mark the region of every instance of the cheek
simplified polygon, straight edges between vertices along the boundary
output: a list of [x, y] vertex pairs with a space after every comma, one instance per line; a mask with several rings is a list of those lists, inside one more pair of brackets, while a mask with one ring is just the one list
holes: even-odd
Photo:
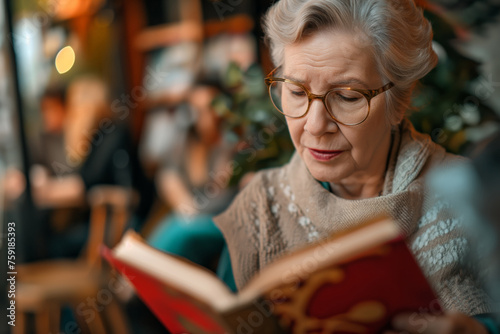
[[371, 117], [370, 123], [371, 125], [380, 129], [385, 128], [391, 128], [391, 118], [389, 114], [388, 114], [386, 101], [384, 93], [372, 99], [371, 104], [370, 119]]
[[370, 159], [371, 153], [377, 144], [378, 140], [377, 137], [377, 133], [373, 133], [372, 129], [364, 129], [365, 131], [360, 132], [348, 137], [348, 139], [351, 144], [353, 148], [352, 150], [355, 160], [365, 160]]
[[[383, 149], [386, 142], [386, 137], [390, 135], [390, 131], [391, 127], [383, 111], [385, 110], [380, 110], [382, 112], [374, 116], [369, 122], [363, 123], [364, 127], [356, 129], [350, 129], [345, 132], [346, 137], [353, 147], [352, 152], [353, 159], [361, 166], [367, 166], [376, 159], [376, 155]], [[355, 131], [348, 131], [350, 130], [357, 130]]]
[[301, 136], [303, 132], [304, 125], [303, 123], [303, 119], [294, 119], [286, 118], [286, 120], [290, 136], [296, 149], [299, 150], [301, 146], [300, 143]]

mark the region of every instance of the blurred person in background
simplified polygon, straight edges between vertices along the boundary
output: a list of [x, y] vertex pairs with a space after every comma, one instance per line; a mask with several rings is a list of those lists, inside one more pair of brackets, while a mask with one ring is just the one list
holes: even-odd
[[212, 86], [200, 85], [193, 88], [188, 97], [188, 103], [194, 114], [194, 123], [190, 129], [184, 142], [179, 142], [178, 154], [172, 154], [156, 176], [157, 188], [160, 196], [172, 210], [149, 236], [149, 243], [158, 249], [180, 255], [192, 261], [209, 268], [214, 269], [224, 245], [224, 240], [221, 233], [211, 220], [213, 216], [223, 211], [231, 201], [236, 190], [228, 186], [233, 170], [231, 159], [234, 149], [234, 144], [227, 143], [222, 136], [221, 125], [221, 119], [215, 112], [211, 106], [212, 101], [218, 90]]
[[140, 194], [140, 204], [135, 213], [138, 218], [130, 222], [134, 228], [144, 220], [148, 210], [152, 190], [144, 176], [133, 147], [128, 125], [114, 119], [109, 108], [107, 88], [101, 80], [92, 76], [85, 76], [76, 79], [69, 85], [65, 100], [63, 94], [56, 98], [51, 94], [46, 94], [42, 100], [42, 112], [44, 123], [43, 139], [37, 147], [38, 164], [34, 166], [30, 172], [33, 198], [37, 206], [50, 212], [47, 244], [50, 257], [74, 256], [78, 255], [87, 238], [89, 213], [87, 208], [86, 197], [88, 190], [97, 185], [115, 185], [130, 189], [135, 189]]
[[[145, 6], [149, 25], [137, 36], [135, 43], [137, 48], [146, 52], [146, 67], [144, 84], [148, 89], [147, 110], [143, 134], [140, 145], [140, 155], [147, 172], [152, 174], [157, 170], [163, 158], [175, 153], [176, 140], [184, 141], [192, 117], [186, 102], [192, 88], [198, 81], [219, 83], [226, 74], [230, 63], [235, 63], [244, 70], [255, 64], [257, 52], [255, 39], [252, 35], [253, 21], [248, 14], [252, 12], [254, 3], [245, 0], [230, 11], [210, 1], [191, 0], [146, 1]], [[167, 73], [152, 87], [147, 86], [152, 71], [162, 74]]]

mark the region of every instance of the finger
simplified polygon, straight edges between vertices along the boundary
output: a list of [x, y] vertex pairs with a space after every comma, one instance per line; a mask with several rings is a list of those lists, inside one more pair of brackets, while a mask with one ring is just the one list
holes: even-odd
[[445, 315], [434, 316], [430, 314], [420, 314], [415, 313], [411, 314], [402, 314], [395, 317], [392, 322], [395, 330], [407, 331], [411, 333], [428, 334], [453, 334], [457, 333], [466, 334], [487, 334], [485, 327], [473, 318], [461, 313], [449, 313]]

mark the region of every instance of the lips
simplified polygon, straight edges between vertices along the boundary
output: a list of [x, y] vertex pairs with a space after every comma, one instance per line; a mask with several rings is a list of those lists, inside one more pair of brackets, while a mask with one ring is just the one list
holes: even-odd
[[320, 150], [308, 148], [309, 152], [313, 158], [319, 161], [327, 161], [331, 160], [341, 154], [344, 151], [334, 150]]

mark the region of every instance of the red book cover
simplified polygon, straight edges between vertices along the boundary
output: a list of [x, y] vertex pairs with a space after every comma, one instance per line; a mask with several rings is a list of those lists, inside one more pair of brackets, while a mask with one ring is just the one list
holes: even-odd
[[398, 239], [375, 248], [337, 265], [314, 273], [306, 279], [292, 278], [293, 282], [272, 290], [267, 296], [274, 304], [274, 314], [280, 318], [282, 326], [289, 328], [290, 333], [378, 333], [385, 329], [395, 315], [402, 312], [424, 312], [441, 313], [441, 308], [438, 300], [405, 243], [403, 239]]

